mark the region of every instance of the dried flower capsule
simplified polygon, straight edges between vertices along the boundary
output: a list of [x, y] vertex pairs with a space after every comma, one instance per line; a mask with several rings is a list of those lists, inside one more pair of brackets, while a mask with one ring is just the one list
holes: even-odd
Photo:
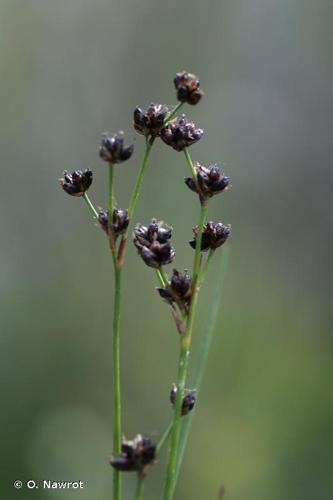
[[203, 130], [195, 127], [194, 121], [187, 121], [185, 115], [182, 115], [169, 122], [165, 126], [161, 131], [161, 137], [163, 141], [177, 151], [181, 151], [190, 146], [199, 140], [200, 140], [203, 134]]
[[102, 228], [109, 236], [112, 235], [116, 239], [119, 235], [124, 234], [129, 224], [128, 214], [127, 210], [114, 208], [112, 214], [112, 219], [110, 220], [108, 211], [99, 211], [99, 222]]
[[[186, 390], [185, 389], [183, 398], [182, 405], [181, 415], [184, 416], [186, 415], [194, 408], [196, 400], [196, 390]], [[170, 394], [170, 400], [173, 406], [174, 406], [176, 400], [177, 386], [173, 383], [172, 388]]]
[[180, 102], [186, 102], [191, 105], [196, 105], [200, 100], [203, 94], [203, 93], [200, 89], [200, 83], [196, 76], [190, 73], [183, 71], [184, 72], [177, 73], [174, 80], [175, 87], [177, 91], [177, 97]]
[[131, 145], [124, 146], [124, 139], [123, 132], [121, 131], [117, 134], [111, 135], [105, 134], [103, 135], [99, 152], [100, 157], [105, 161], [112, 164], [115, 164], [123, 162], [129, 159], [133, 152], [135, 146]]
[[159, 288], [157, 289], [160, 295], [164, 300], [170, 304], [176, 303], [182, 310], [188, 311], [189, 306], [191, 298], [191, 278], [186, 269], [183, 274], [179, 273], [176, 269], [174, 269], [170, 282], [166, 288]]
[[85, 171], [77, 170], [73, 171], [71, 175], [66, 171], [63, 172], [64, 177], [59, 180], [62, 187], [67, 194], [74, 196], [83, 196], [84, 194], [89, 188], [92, 183], [93, 179], [93, 172], [89, 169], [83, 170]]
[[127, 441], [124, 437], [122, 441], [121, 453], [111, 457], [110, 464], [116, 469], [122, 471], [137, 471], [140, 477], [145, 477], [149, 467], [154, 461], [156, 453], [156, 446], [151, 441], [149, 437], [144, 435], [139, 434], [132, 440]]
[[157, 137], [163, 127], [164, 121], [168, 113], [168, 107], [164, 105], [151, 103], [146, 112], [137, 106], [134, 111], [134, 127], [136, 131], [143, 135], [147, 137], [151, 136], [153, 138]]
[[220, 173], [220, 167], [216, 164], [212, 165], [208, 168], [197, 163], [195, 167], [196, 177], [196, 183], [192, 177], [185, 178], [185, 182], [188, 187], [193, 191], [199, 194], [200, 200], [204, 201], [209, 198], [228, 189], [230, 178]]
[[[215, 223], [210, 221], [203, 225], [203, 228], [201, 246], [201, 251], [207, 251], [211, 249], [213, 250], [219, 247], [225, 243], [231, 232], [231, 226], [220, 223]], [[196, 239], [198, 231], [198, 226], [193, 227], [194, 238], [189, 242], [191, 247], [195, 249], [196, 245]]]
[[135, 227], [133, 235], [133, 241], [137, 249], [139, 254], [147, 265], [154, 268], [159, 268], [163, 265], [171, 263], [175, 256], [175, 252], [169, 241], [172, 234], [172, 228], [166, 225], [162, 222], [158, 222], [153, 218], [148, 227], [139, 224]]

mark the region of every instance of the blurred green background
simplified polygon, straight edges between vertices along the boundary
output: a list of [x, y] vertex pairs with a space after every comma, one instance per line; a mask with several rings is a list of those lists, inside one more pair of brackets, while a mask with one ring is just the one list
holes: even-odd
[[[96, 205], [105, 206], [107, 167], [97, 156], [101, 132], [123, 129], [135, 146], [135, 156], [116, 171], [117, 197], [121, 207], [127, 205], [143, 150], [143, 139], [132, 130], [132, 108], [153, 102], [175, 103], [174, 72], [186, 69], [199, 75], [205, 95], [199, 106], [185, 110], [205, 131], [205, 137], [191, 149], [193, 158], [204, 163], [223, 162], [226, 173], [232, 177], [232, 191], [211, 201], [209, 218], [233, 224], [231, 253], [216, 333], [175, 498], [216, 500], [219, 485], [225, 484], [227, 500], [327, 500], [332, 498], [333, 401], [332, 396], [332, 217], [333, 41], [332, 30], [333, 2], [329, 0], [215, 0], [210, 2], [99, 0], [0, 0], [1, 121], [0, 126], [1, 185], [1, 360], [2, 402], [0, 431], [2, 447], [1, 498], [8, 500], [20, 498], [102, 500], [111, 499], [111, 383], [112, 266], [104, 234], [94, 226], [83, 201], [66, 196], [57, 183], [64, 169], [92, 167], [96, 178], [90, 193]], [[154, 273], [143, 265], [130, 244], [126, 270], [122, 330], [122, 366], [124, 429], [128, 438], [141, 431], [160, 436], [172, 415], [167, 395], [176, 373], [178, 342], [166, 305], [158, 299]], [[187, 243], [198, 214], [197, 199], [182, 183], [188, 169], [182, 156], [159, 142], [153, 151], [134, 219], [146, 223], [152, 215], [173, 225], [178, 268], [190, 267], [193, 253]], [[17, 479], [83, 480], [86, 488], [80, 491], [15, 490], [11, 484]], [[159, 499], [165, 468], [165, 457], [153, 468], [147, 482], [146, 500]], [[206, 327], [204, 319], [216, 270], [212, 269], [201, 298], [195, 333], [197, 339]], [[124, 487], [124, 499], [133, 499], [134, 475], [127, 475]]]

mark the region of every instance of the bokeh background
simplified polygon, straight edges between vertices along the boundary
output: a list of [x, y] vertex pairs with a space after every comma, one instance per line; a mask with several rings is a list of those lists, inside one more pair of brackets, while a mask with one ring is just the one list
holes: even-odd
[[[203, 140], [191, 149], [193, 158], [204, 163], [223, 162], [226, 173], [232, 177], [232, 191], [211, 201], [209, 217], [233, 224], [231, 252], [215, 338], [176, 495], [176, 499], [216, 499], [219, 486], [224, 483], [227, 500], [327, 500], [332, 498], [332, 415], [332, 214], [333, 44], [332, 27], [333, 3], [329, 0], [213, 0], [209, 2], [129, 0], [0, 0], [1, 120], [0, 124], [1, 324], [1, 498], [106, 500], [111, 498], [111, 471], [108, 462], [112, 444], [111, 423], [111, 370], [112, 268], [105, 236], [93, 223], [83, 201], [66, 196], [57, 184], [63, 170], [92, 166], [96, 178], [90, 193], [96, 205], [105, 206], [107, 169], [97, 156], [101, 132], [123, 129], [135, 146], [135, 156], [116, 170], [117, 197], [121, 207], [127, 205], [143, 150], [143, 140], [132, 129], [132, 112], [135, 105], [145, 106], [152, 101], [175, 104], [174, 73], [185, 68], [199, 75], [206, 94], [199, 105], [186, 111], [206, 131]], [[172, 415], [167, 394], [176, 374], [177, 338], [166, 307], [154, 292], [155, 278], [130, 245], [125, 276], [125, 295], [122, 325], [122, 365], [124, 429], [129, 438], [139, 431], [160, 436]], [[158, 142], [153, 151], [134, 219], [145, 223], [152, 215], [173, 224], [178, 268], [190, 266], [193, 254], [187, 243], [198, 214], [197, 199], [182, 183], [188, 169], [182, 156]], [[83, 480], [86, 488], [80, 491], [15, 490], [11, 484], [17, 479]], [[165, 468], [164, 455], [147, 479], [146, 500], [159, 499]], [[205, 316], [216, 269], [212, 269], [202, 296], [196, 326], [196, 339], [205, 331]], [[124, 499], [133, 499], [134, 475], [125, 477]]]

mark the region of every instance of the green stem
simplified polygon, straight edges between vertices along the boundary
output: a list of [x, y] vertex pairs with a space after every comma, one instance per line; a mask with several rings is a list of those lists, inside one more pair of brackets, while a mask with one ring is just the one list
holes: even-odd
[[146, 138], [146, 145], [144, 154], [139, 172], [134, 189], [132, 195], [129, 205], [128, 212], [128, 216], [131, 221], [136, 204], [143, 179], [149, 156], [153, 143], [148, 141]]
[[197, 177], [195, 169], [188, 149], [189, 148], [185, 148], [184, 151], [185, 156], [188, 164], [190, 168], [191, 174], [196, 184], [197, 184]]
[[167, 116], [164, 122], [165, 123], [169, 122], [172, 118], [174, 118], [177, 113], [181, 107], [182, 107], [184, 103], [183, 102], [179, 102], [174, 108]]
[[[115, 290], [114, 297], [113, 320], [112, 351], [113, 386], [113, 451], [114, 455], [121, 453], [121, 398], [120, 375], [120, 317], [121, 295], [121, 279], [122, 269], [114, 265], [115, 279]], [[120, 472], [114, 469], [113, 474], [113, 500], [120, 500], [121, 496], [121, 481]]]
[[144, 487], [144, 478], [140, 478], [139, 475], [137, 481], [137, 486], [135, 496], [135, 500], [141, 500], [143, 499]]
[[200, 215], [196, 240], [196, 244], [193, 271], [193, 290], [189, 313], [185, 333], [180, 340], [180, 347], [177, 382], [177, 389], [173, 420], [173, 424], [167, 469], [167, 475], [164, 492], [164, 500], [172, 500], [175, 486], [177, 459], [178, 446], [180, 435], [181, 411], [186, 379], [192, 334], [195, 312], [200, 285], [200, 281], [199, 277], [200, 273], [201, 247], [203, 227], [207, 210], [207, 205], [201, 205]]
[[[120, 318], [121, 296], [121, 284], [122, 268], [118, 266], [117, 262], [116, 251], [114, 244], [110, 244], [114, 267], [114, 283], [115, 287], [114, 292], [113, 318], [112, 339], [112, 358], [113, 392], [113, 454], [116, 455], [121, 452], [121, 397], [120, 374]], [[114, 165], [110, 163], [109, 168], [108, 203], [109, 218], [111, 220], [114, 206], [113, 190], [114, 180]], [[114, 468], [113, 475], [113, 500], [120, 500], [121, 496], [121, 479], [120, 472]]]
[[84, 193], [82, 197], [84, 199], [93, 215], [93, 217], [97, 219], [98, 221], [99, 216], [97, 211], [92, 203], [90, 199], [86, 193]]
[[159, 456], [165, 444], [171, 433], [173, 425], [173, 422], [171, 421], [168, 426], [164, 433], [160, 439], [156, 447], [156, 456]]
[[111, 220], [112, 216], [114, 204], [113, 201], [113, 193], [114, 173], [114, 165], [111, 163], [109, 163], [109, 183], [108, 202], [109, 217]]
[[156, 269], [156, 273], [158, 280], [160, 284], [164, 289], [165, 285], [166, 287], [167, 281], [165, 281], [164, 277], [160, 269]]
[[214, 254], [215, 250], [216, 249], [211, 249], [208, 255], [203, 269], [200, 276], [200, 282], [201, 284], [204, 282], [206, 275], [207, 274], [210, 262]]
[[[229, 251], [229, 246], [223, 248], [221, 260], [217, 272], [216, 283], [212, 295], [212, 299], [206, 317], [205, 326], [205, 330], [202, 334], [201, 340], [199, 345], [197, 358], [193, 370], [193, 385], [199, 392], [202, 381], [204, 370], [207, 363], [208, 356], [215, 330], [216, 323], [221, 304], [222, 288], [227, 267]], [[186, 445], [190, 430], [194, 414], [193, 410], [183, 422], [182, 420], [182, 426], [176, 471], [176, 482], [179, 473]], [[201, 282], [203, 282], [203, 275], [201, 278]], [[207, 267], [208, 262], [207, 260], [205, 268]]]

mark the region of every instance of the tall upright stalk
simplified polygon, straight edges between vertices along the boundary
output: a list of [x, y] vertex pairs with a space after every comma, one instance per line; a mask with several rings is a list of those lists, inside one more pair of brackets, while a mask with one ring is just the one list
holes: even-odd
[[[178, 367], [176, 400], [174, 407], [173, 426], [170, 445], [166, 479], [163, 500], [172, 500], [176, 479], [177, 454], [180, 434], [181, 411], [187, 373], [194, 318], [198, 295], [200, 287], [200, 279], [199, 281], [201, 252], [202, 232], [207, 210], [207, 204], [201, 203], [200, 212], [193, 268], [193, 286], [192, 297], [184, 335], [180, 337], [180, 347]], [[185, 148], [184, 153], [192, 175], [196, 180], [193, 163], [187, 148]]]
[[[121, 397], [120, 374], [120, 317], [121, 295], [121, 285], [122, 269], [115, 266], [115, 290], [114, 295], [113, 318], [112, 352], [113, 382], [113, 453], [118, 454], [121, 450]], [[114, 469], [113, 478], [113, 500], [119, 500], [121, 497], [121, 481], [120, 472]]]
[[202, 232], [207, 210], [206, 204], [202, 204], [201, 207], [196, 242], [193, 272], [193, 293], [184, 335], [180, 337], [180, 347], [178, 367], [177, 386], [176, 398], [174, 410], [173, 424], [167, 469], [167, 474], [164, 492], [163, 500], [172, 500], [174, 491], [176, 476], [177, 454], [180, 435], [180, 425], [182, 404], [188, 367], [188, 363], [195, 312], [200, 285], [199, 275], [200, 273], [200, 260], [201, 250]]
[[[112, 373], [113, 395], [113, 453], [118, 454], [121, 450], [121, 396], [120, 373], [120, 318], [121, 296], [121, 283], [122, 269], [117, 262], [115, 243], [111, 239], [110, 244], [114, 268], [114, 295], [113, 312], [112, 335]], [[113, 197], [114, 165], [110, 163], [109, 168], [108, 199], [108, 210], [110, 222], [112, 221], [113, 207], [114, 209]], [[114, 469], [113, 474], [113, 500], [120, 500], [121, 496], [121, 479], [120, 472]]]

